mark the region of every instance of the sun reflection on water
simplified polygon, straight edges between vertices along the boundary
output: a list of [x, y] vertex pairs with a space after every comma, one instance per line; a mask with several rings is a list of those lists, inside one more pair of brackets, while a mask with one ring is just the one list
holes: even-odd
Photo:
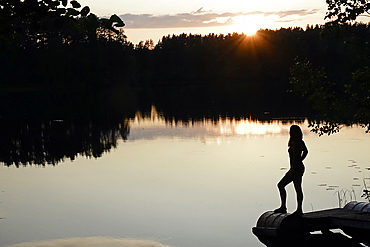
[[222, 135], [265, 135], [278, 134], [284, 132], [287, 128], [287, 126], [283, 126], [282, 121], [262, 122], [256, 120], [246, 119], [237, 120], [234, 118], [230, 119], [229, 117], [225, 119], [220, 119], [214, 126], [210, 126]]
[[155, 107], [153, 106], [149, 115], [145, 115], [143, 116], [141, 112], [137, 112], [135, 115], [134, 119], [131, 119], [128, 121], [131, 128], [134, 127], [151, 127], [149, 126], [156, 127], [166, 127], [167, 125], [166, 120], [162, 115], [158, 113]]
[[279, 120], [267, 121], [260, 121], [249, 118], [242, 119], [230, 118], [207, 119], [207, 118], [196, 120], [191, 119], [186, 121], [182, 120], [168, 119], [158, 112], [153, 105], [150, 114], [143, 115], [141, 112], [137, 112], [134, 119], [129, 119], [128, 124], [131, 129], [146, 129], [150, 128], [163, 129], [167, 128], [170, 129], [182, 129], [195, 128], [204, 129], [205, 132], [220, 136], [263, 136], [287, 134], [289, 130], [290, 125], [295, 124], [299, 124], [304, 132], [310, 132], [307, 128], [308, 124], [308, 120], [286, 121]]

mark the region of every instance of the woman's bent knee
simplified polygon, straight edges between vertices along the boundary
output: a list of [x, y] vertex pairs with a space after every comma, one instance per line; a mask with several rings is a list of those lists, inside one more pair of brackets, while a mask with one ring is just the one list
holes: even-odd
[[281, 182], [280, 181], [277, 185], [278, 189], [280, 190], [285, 188], [286, 184]]

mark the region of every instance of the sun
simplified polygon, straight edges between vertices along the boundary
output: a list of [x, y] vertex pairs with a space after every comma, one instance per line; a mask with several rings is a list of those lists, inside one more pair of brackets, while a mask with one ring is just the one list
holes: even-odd
[[249, 36], [254, 35], [255, 35], [258, 30], [266, 27], [267, 22], [262, 15], [245, 15], [243, 16], [239, 16], [232, 18], [235, 23], [235, 24], [231, 26], [232, 32], [243, 33]]

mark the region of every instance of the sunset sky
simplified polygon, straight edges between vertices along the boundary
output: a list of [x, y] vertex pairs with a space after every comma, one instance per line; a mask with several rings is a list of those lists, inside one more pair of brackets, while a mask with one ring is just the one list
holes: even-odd
[[162, 36], [185, 33], [200, 34], [217, 33], [215, 34], [237, 32], [241, 33], [252, 34], [257, 30], [261, 28], [278, 29], [282, 27], [294, 27], [299, 26], [304, 28], [308, 25], [323, 24], [326, 10], [326, 5], [325, 0], [303, 0], [299, 1], [285, 0], [278, 1], [268, 0], [261, 1], [251, 0], [242, 1], [238, 0], [220, 1], [222, 0], [190, 0], [184, 1], [162, 0], [153, 1], [145, 0], [107, 0], [103, 1], [99, 0], [79, 0], [82, 6], [86, 5], [90, 7], [92, 12], [96, 14], [100, 17], [108, 16], [112, 14], [116, 14], [120, 16], [125, 23], [125, 31], [129, 40], [135, 44], [142, 40], [152, 39], [156, 44]]

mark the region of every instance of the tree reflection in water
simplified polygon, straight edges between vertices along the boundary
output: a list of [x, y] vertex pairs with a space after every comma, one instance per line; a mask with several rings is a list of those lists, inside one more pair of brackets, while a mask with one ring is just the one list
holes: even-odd
[[0, 161], [7, 166], [14, 165], [18, 167], [21, 165], [42, 165], [51, 164], [55, 165], [67, 159], [73, 160], [79, 155], [91, 158], [92, 157], [96, 158], [101, 157], [103, 153], [109, 152], [113, 148], [117, 147], [117, 141], [120, 139], [126, 140], [129, 133], [129, 128], [125, 120], [117, 121], [111, 121], [99, 119], [77, 120], [31, 120], [11, 121], [3, 119], [0, 122], [0, 143], [1, 147], [0, 154]]
[[[247, 119], [223, 118], [205, 118], [197, 120], [192, 119], [184, 120], [173, 118], [166, 118], [152, 106], [150, 113], [142, 114], [137, 111], [134, 118], [111, 117], [92, 117], [58, 120], [16, 120], [0, 119], [0, 161], [7, 166], [15, 165], [17, 168], [21, 165], [43, 165], [50, 164], [55, 165], [68, 159], [73, 161], [78, 155], [90, 158], [92, 157], [97, 158], [116, 147], [119, 139], [127, 140], [131, 129], [139, 128], [152, 129], [152, 135], [156, 136], [164, 134], [162, 130], [158, 132], [158, 128], [163, 128], [174, 127], [181, 129], [185, 129], [195, 126], [202, 126], [205, 132], [211, 135], [221, 136], [234, 135], [240, 136], [251, 135], [272, 135], [287, 132], [288, 128], [286, 123], [277, 120], [265, 122], [260, 122], [256, 120]], [[296, 119], [294, 123], [303, 123], [303, 119]]]

